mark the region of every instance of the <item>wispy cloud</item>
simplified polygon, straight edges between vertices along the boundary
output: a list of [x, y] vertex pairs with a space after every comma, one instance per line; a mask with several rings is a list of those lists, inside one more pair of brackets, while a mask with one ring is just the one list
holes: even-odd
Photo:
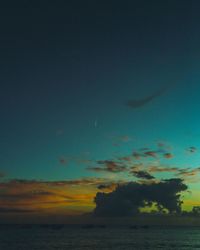
[[149, 157], [157, 158], [157, 152], [155, 151], [146, 151], [145, 153], [144, 151], [144, 156], [148, 156], [146, 157], [150, 156]]
[[116, 162], [112, 160], [104, 160], [102, 161], [97, 161], [97, 165], [98, 164], [100, 165], [96, 167], [88, 167], [87, 169], [91, 171], [100, 172], [107, 172], [116, 173], [123, 172], [127, 170], [127, 167], [123, 165], [119, 162]]
[[0, 187], [1, 191], [0, 196], [0, 213], [22, 213], [29, 212], [29, 213], [37, 211], [41, 213], [50, 211], [48, 210], [56, 211], [61, 208], [65, 208], [66, 213], [74, 211], [77, 213], [77, 211], [86, 208], [89, 210], [94, 206], [93, 200], [98, 189], [102, 188], [103, 189], [109, 191], [113, 190], [116, 186], [118, 182], [107, 178], [79, 178], [81, 179], [67, 180], [53, 181], [33, 180], [15, 179], [8, 181], [0, 182]]
[[170, 172], [177, 173], [179, 170], [180, 169], [176, 167], [172, 167], [158, 166], [149, 166], [148, 169], [149, 172], [152, 173], [157, 173]]
[[62, 156], [62, 157], [59, 158], [59, 162], [61, 165], [65, 165], [65, 166], [69, 164], [69, 159], [67, 158]]
[[179, 170], [177, 174], [178, 175], [182, 177], [182, 178], [191, 177], [198, 175], [200, 172], [200, 167], [196, 168], [191, 169], [193, 168], [179, 169]]
[[171, 159], [175, 156], [171, 153], [164, 153], [163, 157], [164, 155], [164, 158], [169, 159]]
[[197, 147], [192, 146], [186, 149], [187, 152], [192, 154], [197, 152]]
[[18, 213], [22, 214], [23, 212], [23, 214], [26, 213], [32, 213], [37, 211], [38, 210], [24, 209], [13, 208], [7, 207], [0, 207], [0, 213], [6, 214], [9, 213], [10, 215], [10, 213], [14, 214], [13, 213], [15, 214]]
[[167, 92], [172, 86], [172, 84], [170, 85], [165, 86], [157, 91], [156, 91], [152, 94], [145, 97], [141, 99], [133, 99], [126, 102], [126, 105], [133, 109], [140, 108], [148, 104], [154, 100], [155, 99], [161, 96]]
[[146, 171], [140, 171], [142, 170], [138, 171], [131, 171], [132, 174], [136, 177], [142, 179], [144, 179], [151, 180], [156, 178], [150, 174]]

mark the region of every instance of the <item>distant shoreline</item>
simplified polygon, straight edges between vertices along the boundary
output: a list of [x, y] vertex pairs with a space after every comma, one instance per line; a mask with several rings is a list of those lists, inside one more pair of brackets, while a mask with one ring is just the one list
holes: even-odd
[[47, 217], [27, 218], [21, 218], [10, 220], [0, 220], [0, 226], [7, 225], [33, 224], [38, 225], [47, 224], [51, 225], [55, 224], [70, 225], [84, 225], [91, 224], [98, 225], [115, 226], [119, 225], [124, 226], [142, 226], [146, 225], [151, 227], [152, 226], [160, 226], [167, 227], [165, 226], [176, 227], [180, 227], [184, 226], [193, 227], [200, 227], [200, 216], [189, 216], [167, 215], [146, 215], [142, 216], [142, 215], [135, 217], [109, 217], [105, 218], [101, 217], [86, 216], [82, 215], [83, 216], [78, 216], [54, 217]]

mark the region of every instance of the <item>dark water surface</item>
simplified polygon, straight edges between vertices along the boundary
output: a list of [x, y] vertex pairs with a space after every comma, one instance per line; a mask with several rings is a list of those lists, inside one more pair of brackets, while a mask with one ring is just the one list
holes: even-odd
[[195, 227], [185, 228], [165, 228], [155, 227], [149, 228], [131, 229], [127, 227], [86, 228], [81, 228], [81, 226], [65, 226], [62, 228], [58, 228], [34, 226], [0, 226], [0, 250], [37, 250], [41, 249], [58, 250], [67, 249], [78, 250], [97, 250], [102, 249], [106, 250], [111, 249], [117, 250], [146, 249], [164, 249], [168, 250], [173, 249], [200, 249], [200, 228]]

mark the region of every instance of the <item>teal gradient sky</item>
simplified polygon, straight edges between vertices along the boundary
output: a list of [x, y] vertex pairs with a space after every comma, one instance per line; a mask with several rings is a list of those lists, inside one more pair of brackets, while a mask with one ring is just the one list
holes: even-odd
[[[191, 158], [184, 154], [184, 150], [192, 145], [199, 148], [200, 144], [199, 140], [200, 134], [198, 126], [199, 122], [199, 115], [200, 108], [198, 104], [199, 96], [198, 75], [192, 72], [183, 81], [172, 88], [165, 94], [159, 97], [146, 106], [136, 110], [132, 110], [122, 104], [126, 98], [137, 97], [137, 92], [146, 96], [159, 86], [152, 85], [147, 87], [147, 82], [140, 86], [149, 89], [142, 91], [135, 85], [131, 88], [125, 84], [116, 92], [114, 87], [109, 97], [104, 98], [100, 101], [92, 100], [93, 106], [91, 102], [90, 97], [86, 92], [87, 100], [73, 110], [68, 106], [63, 104], [59, 107], [58, 105], [52, 109], [53, 104], [49, 103], [47, 112], [42, 116], [41, 111], [37, 104], [38, 113], [31, 115], [28, 110], [23, 111], [20, 109], [17, 114], [11, 117], [9, 124], [1, 129], [3, 139], [1, 143], [1, 165], [10, 178], [30, 178], [52, 179], [74, 178], [91, 175], [85, 170], [84, 165], [71, 161], [66, 166], [62, 166], [59, 162], [59, 158], [63, 157], [67, 157], [83, 158], [95, 160], [112, 158], [117, 150], [122, 155], [130, 154], [135, 149], [148, 145], [151, 147], [156, 147], [156, 142], [165, 141], [172, 147], [176, 157], [172, 160], [173, 164], [179, 164], [182, 166], [189, 165], [194, 167], [198, 166], [198, 153]], [[132, 139], [127, 142], [119, 141], [118, 137], [128, 136]], [[119, 142], [121, 142], [119, 148], [112, 144]], [[95, 128], [95, 119], [98, 125]], [[123, 91], [127, 93], [122, 96]], [[134, 95], [129, 95], [131, 91]], [[71, 94], [66, 93], [66, 97]]]
[[[129, 156], [143, 148], [155, 151], [160, 150], [157, 143], [163, 143], [164, 151], [157, 154], [169, 153], [173, 156], [169, 159], [160, 156], [148, 157], [132, 161], [132, 165], [140, 163], [171, 168], [190, 169], [188, 183], [192, 190], [199, 190], [198, 178], [199, 172], [194, 175], [190, 172], [200, 167], [200, 75], [199, 71], [200, 43], [200, 32], [199, 1], [143, 1], [110, 1], [106, 4], [95, 1], [79, 1], [75, 3], [46, 1], [40, 3], [18, 2], [11, 5], [4, 3], [0, 11], [0, 23], [6, 24], [0, 28], [0, 63], [1, 67], [0, 82], [0, 112], [1, 116], [0, 131], [0, 170], [2, 182], [19, 179], [43, 181], [54, 181], [78, 179], [92, 177], [99, 178], [103, 177], [115, 180], [137, 180], [127, 173], [94, 172], [87, 168], [95, 168], [103, 160], [115, 161], [122, 157]], [[141, 107], [132, 108], [126, 104], [130, 100], [140, 100], [156, 93], [165, 87], [169, 88]], [[155, 173], [159, 179], [170, 178], [174, 175], [170, 172]], [[195, 152], [188, 152], [190, 147], [195, 147]]]

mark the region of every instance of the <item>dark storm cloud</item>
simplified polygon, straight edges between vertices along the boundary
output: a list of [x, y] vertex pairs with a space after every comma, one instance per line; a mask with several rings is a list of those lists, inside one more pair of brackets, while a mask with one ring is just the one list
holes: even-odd
[[131, 173], [136, 177], [138, 178], [150, 180], [153, 179], [155, 179], [155, 177], [151, 175], [146, 171], [132, 171]]
[[134, 108], [139, 108], [144, 106], [146, 105], [158, 97], [159, 97], [165, 93], [171, 86], [172, 85], [164, 87], [163, 88], [146, 97], [142, 99], [138, 99], [132, 100], [127, 101], [126, 105], [130, 107], [136, 109]]
[[164, 180], [158, 183], [145, 184], [141, 184], [136, 182], [131, 182], [127, 184], [122, 185], [118, 185], [114, 191], [109, 193], [102, 193], [98, 192], [94, 200], [96, 204], [96, 208], [94, 210], [94, 214], [97, 216], [131, 216], [139, 213], [139, 209], [146, 206], [150, 206], [154, 202], [160, 210], [164, 208], [168, 210], [170, 213], [174, 212], [181, 213], [181, 206], [182, 202], [180, 199], [180, 192], [187, 190], [187, 186], [181, 181], [183, 180], [178, 178], [174, 179]]

